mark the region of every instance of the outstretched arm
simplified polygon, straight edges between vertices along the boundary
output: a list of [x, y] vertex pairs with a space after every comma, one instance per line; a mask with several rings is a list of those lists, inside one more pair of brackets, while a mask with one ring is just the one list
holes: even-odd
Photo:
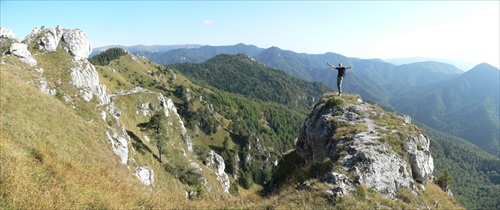
[[334, 66], [328, 62], [327, 61], [327, 65], [331, 67], [332, 68], [336, 69], [335, 66]]
[[351, 66], [347, 67], [345, 68], [347, 69], [351, 69], [353, 67]]

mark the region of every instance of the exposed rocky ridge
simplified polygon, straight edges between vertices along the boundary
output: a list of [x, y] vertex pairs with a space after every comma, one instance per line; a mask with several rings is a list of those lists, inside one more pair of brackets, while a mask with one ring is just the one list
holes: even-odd
[[[104, 124], [103, 130], [111, 146], [112, 151], [119, 157], [119, 162], [128, 166], [135, 166], [134, 174], [143, 184], [154, 187], [154, 170], [149, 166], [137, 161], [132, 156], [135, 148], [131, 145], [130, 128], [126, 127], [122, 118], [124, 113], [120, 110], [130, 101], [139, 101], [142, 105], [126, 112], [141, 114], [142, 117], [150, 117], [158, 109], [164, 109], [172, 135], [176, 135], [173, 140], [181, 139], [184, 144], [180, 150], [192, 152], [192, 143], [182, 120], [172, 100], [159, 93], [138, 87], [134, 87], [130, 90], [121, 90], [108, 95], [106, 86], [100, 83], [97, 68], [86, 59], [93, 49], [84, 32], [78, 29], [73, 30], [57, 27], [55, 28], [36, 28], [22, 41], [15, 40], [11, 30], [2, 28], [0, 35], [1, 47], [8, 49], [5, 54], [10, 57], [14, 57], [29, 65], [20, 69], [33, 69], [36, 77], [27, 82], [39, 87], [41, 91], [55, 96], [60, 90], [47, 82], [56, 79], [47, 77], [46, 72], [54, 72], [54, 68], [45, 70], [38, 66], [37, 59], [51, 53], [57, 54], [63, 50], [69, 54], [71, 59], [57, 67], [69, 75], [69, 80], [66, 84], [77, 91], [73, 93], [64, 93], [64, 99], [75, 109], [81, 108], [76, 105], [75, 100], [83, 99], [85, 103], [95, 103], [92, 99], [97, 98], [95, 102], [98, 108], [102, 122], [94, 125], [98, 126]], [[222, 157], [214, 152], [209, 167], [221, 184], [223, 192], [228, 193], [229, 180], [227, 175], [224, 171], [225, 166]], [[209, 192], [216, 183], [209, 184], [205, 178], [204, 185]], [[2, 59], [2, 65], [18, 65], [14, 63], [6, 63], [7, 59]], [[132, 59], [139, 63], [137, 56], [132, 56]], [[89, 124], [94, 124], [94, 119], [87, 120]], [[124, 101], [120, 102], [120, 98], [128, 98]], [[186, 161], [191, 161], [185, 154]], [[202, 170], [196, 162], [191, 165], [197, 165]]]
[[[370, 104], [362, 102], [361, 97], [349, 96], [345, 98], [336, 98], [332, 95], [326, 94], [322, 100], [315, 105], [314, 109], [304, 123], [301, 133], [296, 142], [296, 152], [309, 163], [315, 163], [327, 161], [342, 166], [343, 170], [330, 172], [321, 176], [323, 180], [331, 185], [331, 194], [342, 196], [354, 189], [356, 184], [363, 184], [389, 197], [394, 197], [400, 188], [408, 188], [415, 192], [416, 182], [426, 184], [431, 178], [434, 167], [433, 160], [429, 150], [430, 141], [417, 127], [411, 124], [408, 116], [398, 116], [383, 111]], [[346, 103], [340, 105], [340, 100]]]

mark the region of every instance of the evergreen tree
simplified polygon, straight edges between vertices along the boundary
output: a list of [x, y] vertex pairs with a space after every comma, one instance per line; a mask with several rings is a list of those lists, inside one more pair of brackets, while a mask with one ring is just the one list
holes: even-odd
[[149, 133], [152, 140], [156, 145], [158, 149], [160, 162], [162, 162], [162, 158], [163, 150], [168, 140], [167, 131], [167, 119], [164, 111], [162, 110], [157, 110], [153, 115], [148, 122], [142, 123], [140, 123], [137, 125], [141, 130]]
[[437, 181], [438, 185], [444, 190], [446, 191], [452, 183], [453, 181], [453, 179], [451, 175], [447, 169], [444, 169], [446, 170], [442, 173], [444, 174], [440, 176]]

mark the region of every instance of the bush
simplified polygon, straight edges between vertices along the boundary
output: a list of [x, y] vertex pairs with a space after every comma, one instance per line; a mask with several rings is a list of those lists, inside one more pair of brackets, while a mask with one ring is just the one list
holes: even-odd
[[438, 178], [437, 183], [442, 189], [446, 191], [452, 183], [453, 181], [453, 179], [451, 175], [447, 169], [446, 168], [442, 175]]
[[165, 170], [180, 180], [181, 182], [190, 186], [202, 186], [202, 181], [201, 183], [202, 176], [201, 174], [197, 172], [194, 168], [189, 168], [183, 165], [177, 165], [165, 164]]
[[250, 173], [246, 173], [242, 175], [239, 180], [240, 180], [240, 183], [242, 187], [246, 189], [250, 189], [253, 185], [254, 184], [252, 174]]
[[236, 182], [232, 182], [234, 183], [231, 183], [229, 190], [229, 193], [234, 196], [237, 197], [239, 196], [239, 188], [237, 183]]
[[344, 101], [340, 99], [332, 98], [331, 98], [327, 100], [325, 106], [326, 108], [330, 108], [342, 105]]

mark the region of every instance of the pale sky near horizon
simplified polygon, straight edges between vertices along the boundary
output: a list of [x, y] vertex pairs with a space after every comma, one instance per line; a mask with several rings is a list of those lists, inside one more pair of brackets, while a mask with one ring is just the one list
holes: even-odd
[[58, 26], [70, 29], [78, 28], [84, 31], [94, 47], [110, 45], [157, 45], [196, 44], [218, 46], [242, 43], [267, 48], [274, 46], [299, 53], [320, 54], [332, 52], [346, 56], [369, 59], [374, 58], [433, 57], [479, 63], [486, 62], [498, 68], [500, 64], [500, 1], [160, 1], [117, 1], [22, 1], [0, 0], [0, 27], [11, 28], [19, 40], [23, 39], [34, 28], [43, 26], [51, 28]]

